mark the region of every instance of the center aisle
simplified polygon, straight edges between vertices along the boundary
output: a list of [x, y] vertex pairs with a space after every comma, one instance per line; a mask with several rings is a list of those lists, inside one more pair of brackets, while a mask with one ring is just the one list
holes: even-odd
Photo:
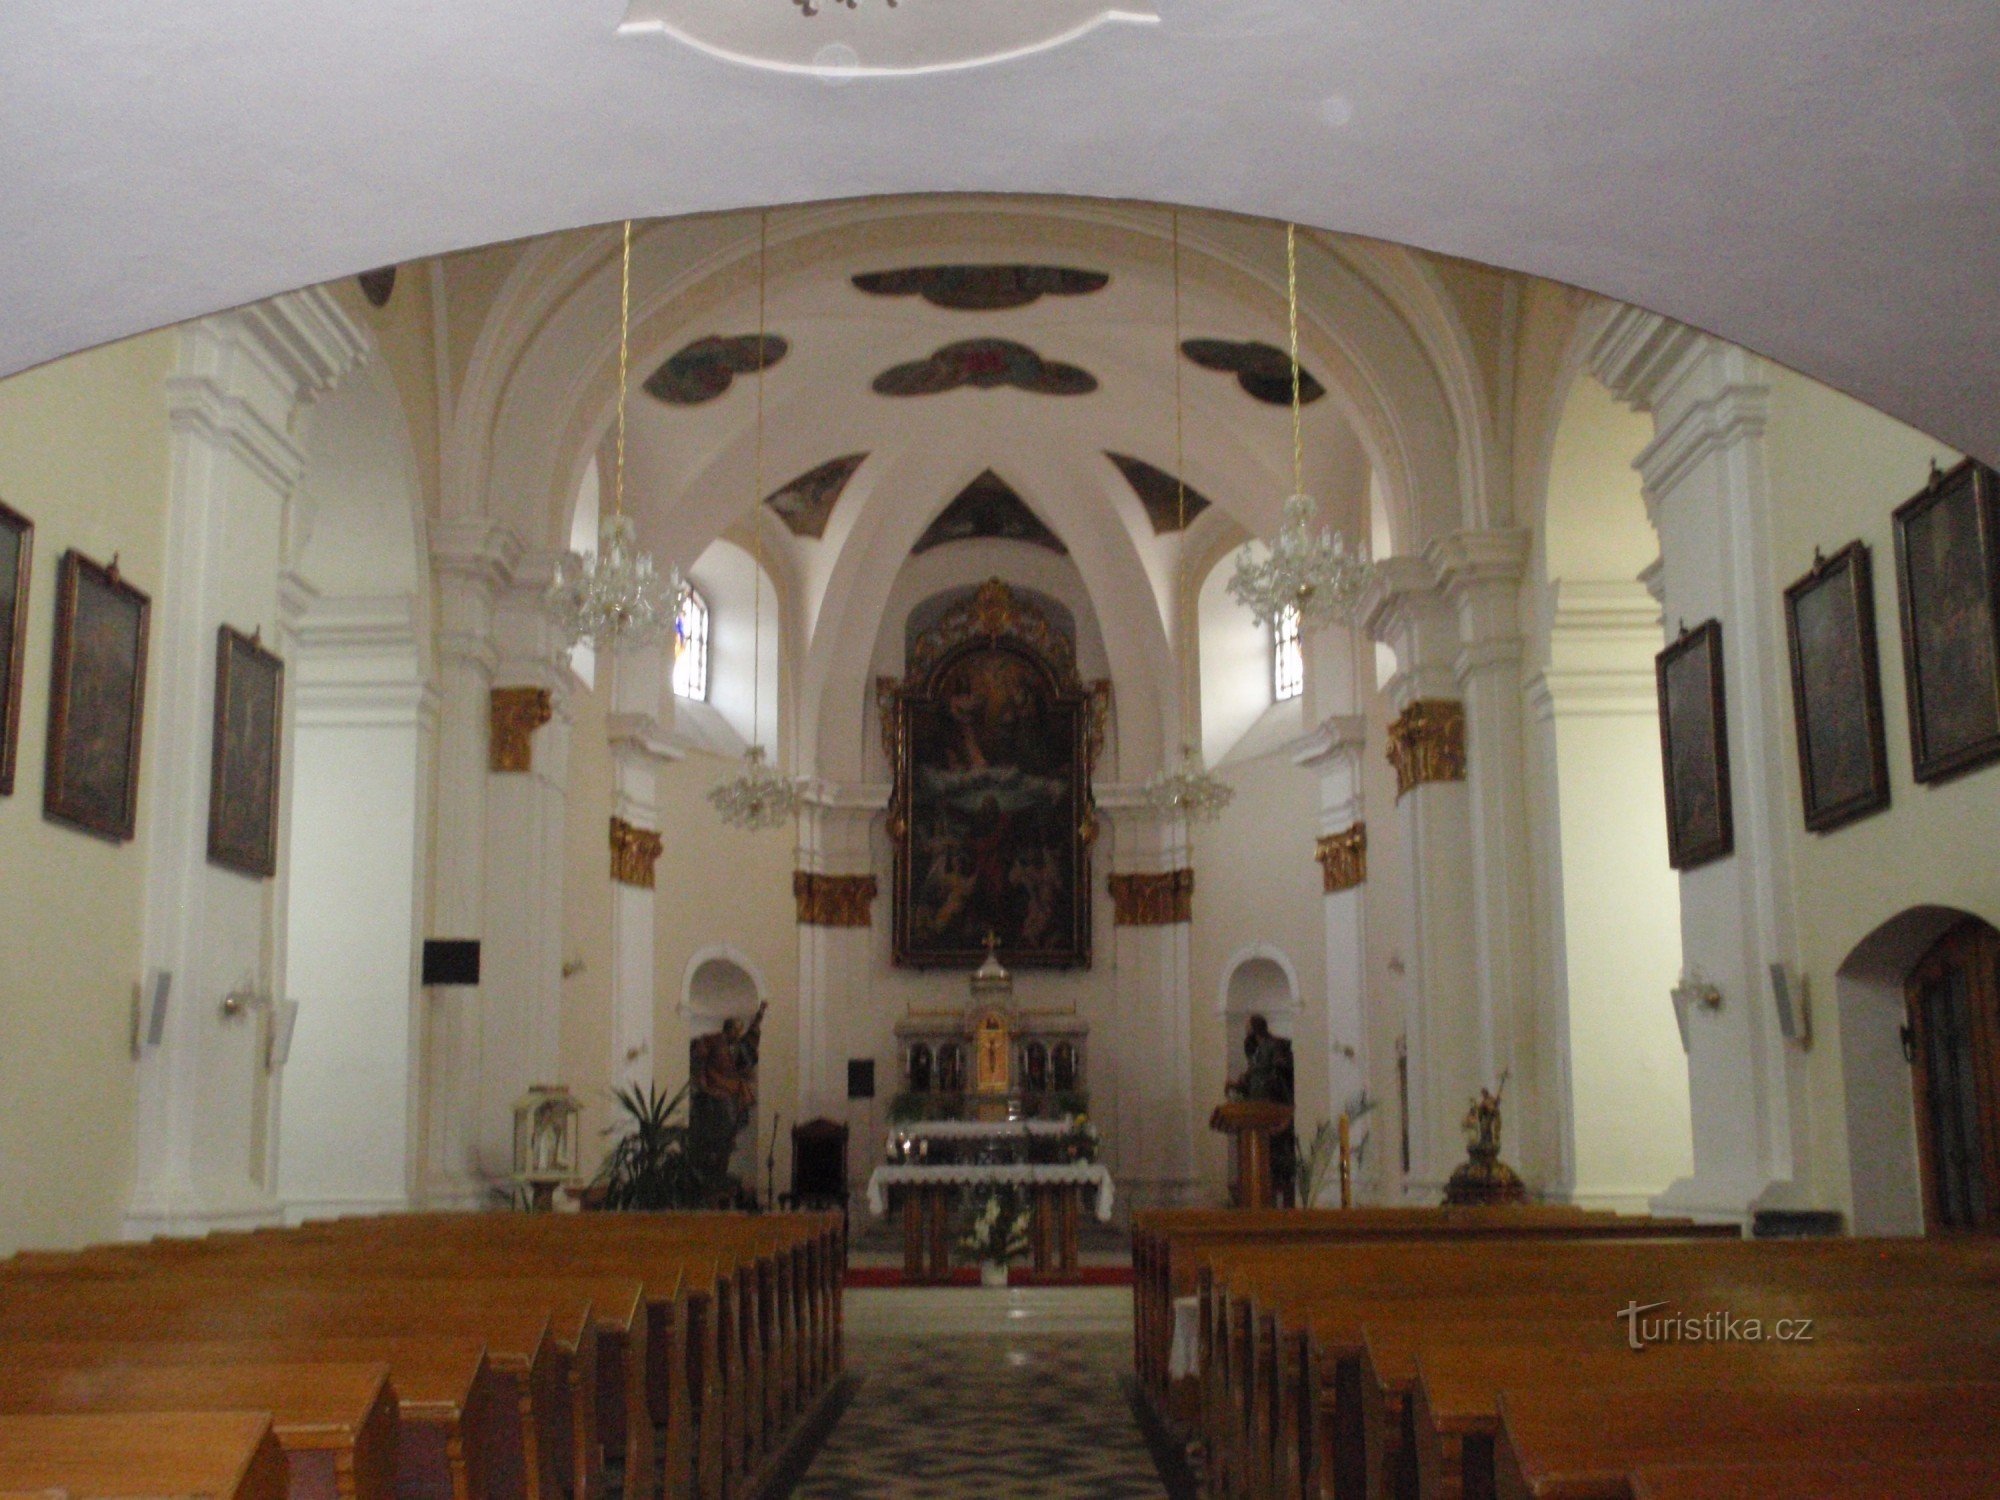
[[1127, 1288], [852, 1290], [847, 1293], [847, 1366], [860, 1388], [792, 1494], [796, 1500], [1097, 1500], [1160, 1500], [1174, 1495], [1157, 1468], [1121, 1382], [1131, 1370], [1131, 1290]]

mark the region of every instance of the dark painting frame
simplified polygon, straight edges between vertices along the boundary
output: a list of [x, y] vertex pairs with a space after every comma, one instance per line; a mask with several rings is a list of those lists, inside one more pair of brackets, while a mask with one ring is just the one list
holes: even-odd
[[1874, 608], [1871, 550], [1858, 538], [1827, 558], [1816, 554], [1813, 568], [1784, 591], [1797, 749], [1806, 829], [1826, 833], [1887, 807], [1891, 801]]
[[53, 671], [50, 687], [49, 737], [44, 792], [44, 815], [50, 820], [112, 842], [127, 842], [134, 836], [142, 743], [151, 599], [119, 576], [116, 556], [109, 565], [99, 565], [72, 549], [64, 553], [59, 564]]
[[1656, 655], [1656, 670], [1670, 862], [1674, 870], [1687, 871], [1733, 854], [1734, 841], [1721, 621], [1712, 618], [1691, 630], [1684, 627], [1680, 638]]
[[1900, 617], [1914, 777], [1925, 784], [1946, 780], [2000, 759], [2000, 474], [1968, 459], [1944, 474], [1934, 468], [1929, 484], [1893, 513]]
[[[985, 959], [984, 927], [993, 926], [999, 960], [1012, 968], [1087, 968], [1091, 960], [1090, 749], [1091, 708], [1086, 695], [1069, 687], [1039, 654], [1019, 640], [990, 637], [972, 640], [942, 655], [921, 685], [900, 689], [895, 698], [895, 805], [898, 810], [895, 866], [893, 960], [900, 966], [919, 968], [974, 968]], [[927, 889], [935, 832], [943, 823], [961, 821], [952, 802], [926, 786], [954, 773], [936, 760], [934, 729], [952, 716], [949, 688], [956, 670], [985, 658], [1017, 663], [1022, 673], [1036, 683], [1037, 713], [1043, 739], [1037, 758], [1060, 768], [1066, 789], [1031, 821], [1018, 849], [1009, 845], [1009, 862], [1032, 851], [1056, 892], [1051, 915], [1030, 940], [1027, 917], [1016, 911], [1010, 863], [1004, 918], [991, 923], [960, 920], [943, 931], [928, 930]], [[1008, 836], [997, 830], [974, 830], [966, 841]], [[965, 879], [980, 880], [977, 863], [960, 873]]]
[[253, 636], [247, 636], [225, 624], [218, 629], [207, 857], [211, 863], [254, 877], [270, 877], [276, 874], [283, 714], [284, 662]]
[[28, 618], [27, 609], [31, 579], [34, 526], [26, 517], [0, 502], [0, 797], [13, 794], [16, 772]]

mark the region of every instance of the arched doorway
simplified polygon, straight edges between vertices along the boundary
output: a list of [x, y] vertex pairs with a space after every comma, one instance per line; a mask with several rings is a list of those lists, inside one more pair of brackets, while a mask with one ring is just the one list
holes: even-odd
[[[1968, 1081], [1975, 1113], [1982, 1104], [1978, 1075], [1959, 1066], [1966, 1058], [1960, 1044], [1973, 1036], [1969, 1009], [1979, 991], [1970, 964], [1985, 947], [1984, 1030], [1990, 1044], [1995, 1032], [1994, 927], [1971, 913], [1952, 907], [1926, 904], [1901, 911], [1856, 944], [1837, 971], [1835, 982], [1854, 1233], [1865, 1235], [1921, 1236], [1932, 1229], [1936, 1216], [1929, 1178], [1931, 1156], [1960, 1155], [1963, 1145], [1937, 1151], [1935, 1106], [1955, 1099], [1964, 1110]], [[1976, 1144], [1986, 1171], [1985, 1202], [1989, 1226], [1996, 1201], [1991, 1175], [2000, 1158], [1993, 1133], [1993, 1052], [1985, 1053], [1984, 1134], [1960, 1132], [1956, 1141]], [[1920, 1069], [1927, 1048], [1937, 1060]], [[1937, 1091], [1921, 1073], [1939, 1075]]]
[[1905, 1047], [1911, 1062], [1926, 1228], [1932, 1234], [2000, 1231], [2000, 931], [1974, 916], [1956, 924], [1926, 953], [1904, 984], [1908, 1017]]

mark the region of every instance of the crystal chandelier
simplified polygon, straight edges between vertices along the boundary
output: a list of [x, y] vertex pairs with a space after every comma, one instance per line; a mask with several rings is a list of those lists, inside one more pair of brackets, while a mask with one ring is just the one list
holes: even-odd
[[[1189, 823], [1215, 821], [1233, 798], [1235, 789], [1206, 769], [1201, 754], [1183, 743], [1178, 764], [1148, 780], [1141, 793], [1146, 804], [1156, 812]], [[1177, 209], [1172, 215], [1173, 346], [1175, 439], [1179, 560], [1176, 597], [1186, 598], [1187, 528], [1182, 373], [1182, 332], [1179, 222]], [[1176, 630], [1177, 696], [1183, 725], [1189, 720], [1187, 682], [1190, 669], [1184, 627]]]
[[1296, 611], [1301, 630], [1352, 622], [1359, 600], [1377, 574], [1365, 542], [1352, 544], [1339, 531], [1318, 524], [1318, 506], [1304, 487], [1298, 332], [1296, 225], [1287, 224], [1288, 310], [1292, 383], [1293, 493], [1284, 503], [1282, 524], [1265, 561], [1259, 563], [1248, 545], [1237, 554], [1235, 571], [1227, 586], [1229, 594], [1249, 610], [1259, 622], [1272, 629], [1287, 611]]
[[764, 397], [766, 330], [766, 275], [768, 244], [768, 210], [759, 213], [758, 320], [755, 414], [755, 451], [751, 519], [754, 556], [753, 579], [753, 741], [745, 750], [743, 768], [734, 779], [713, 788], [706, 794], [725, 824], [755, 832], [782, 826], [798, 813], [803, 799], [801, 786], [796, 780], [783, 776], [767, 763], [765, 747], [759, 742], [761, 703], [761, 587], [764, 570], [759, 508], [764, 493]]
[[657, 570], [652, 556], [637, 547], [636, 527], [624, 513], [627, 384], [629, 364], [631, 221], [626, 220], [622, 239], [616, 459], [613, 514], [601, 520], [597, 551], [567, 554], [559, 563], [545, 597], [545, 606], [564, 639], [566, 651], [586, 642], [600, 652], [624, 645], [645, 646], [671, 635], [686, 588], [678, 569], [671, 566], [663, 577]]
[[706, 797], [726, 824], [756, 832], [782, 826], [798, 812], [803, 796], [797, 782], [778, 773], [766, 763], [764, 746], [754, 743], [745, 750], [743, 769], [736, 777], [709, 790]]
[[636, 548], [636, 531], [630, 518], [617, 512], [601, 521], [599, 547], [595, 552], [567, 555], [560, 561], [545, 600], [569, 647], [588, 641], [599, 650], [615, 644], [651, 645], [672, 633], [685, 586], [676, 568], [659, 575], [651, 555]]

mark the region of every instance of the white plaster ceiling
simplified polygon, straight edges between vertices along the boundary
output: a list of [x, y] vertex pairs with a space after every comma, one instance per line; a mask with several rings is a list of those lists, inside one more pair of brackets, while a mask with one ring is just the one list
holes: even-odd
[[[658, 31], [624, 31], [626, 0], [174, 0], [73, 0], [0, 9], [0, 373], [90, 344], [380, 264], [617, 218], [893, 192], [982, 191], [1086, 194], [1216, 206], [1409, 243], [1565, 281], [1674, 316], [1759, 350], [1989, 459], [2000, 455], [2000, 8], [1985, 0], [1886, 6], [1867, 0], [1490, 0], [1158, 0], [1159, 24], [1086, 26], [1073, 41], [979, 68], [828, 83], [722, 60]], [[950, 7], [973, 17], [1030, 0], [860, 0], [876, 31]], [[819, 26], [795, 0], [727, 0]]]

